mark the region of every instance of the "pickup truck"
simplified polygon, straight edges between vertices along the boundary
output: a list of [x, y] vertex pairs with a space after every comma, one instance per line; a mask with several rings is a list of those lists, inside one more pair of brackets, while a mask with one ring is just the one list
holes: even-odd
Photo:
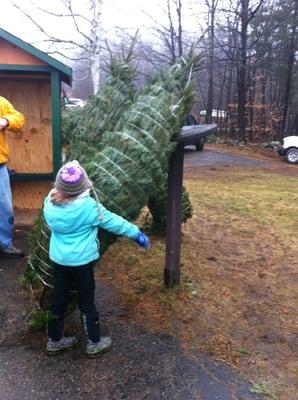
[[[199, 125], [196, 120], [194, 116], [192, 114], [188, 114], [184, 122], [184, 127], [189, 126], [195, 126]], [[205, 138], [203, 137], [199, 139], [194, 144], [196, 151], [202, 151], [204, 147], [205, 142]]]

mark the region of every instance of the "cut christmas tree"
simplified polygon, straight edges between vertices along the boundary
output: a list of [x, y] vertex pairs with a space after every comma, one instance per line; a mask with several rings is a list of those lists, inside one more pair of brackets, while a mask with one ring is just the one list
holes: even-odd
[[[78, 148], [72, 145], [70, 149], [69, 158], [77, 158], [82, 164], [93, 182], [95, 195], [104, 206], [129, 220], [134, 220], [152, 197], [164, 187], [169, 158], [175, 147], [173, 140], [180, 130], [181, 126], [193, 103], [195, 93], [191, 79], [191, 71], [195, 60], [190, 57], [187, 61], [183, 59], [180, 63], [170, 68], [157, 78], [140, 93], [136, 101], [132, 102], [131, 90], [128, 91], [127, 101], [121, 100], [123, 106], [122, 115], [115, 124], [115, 110], [119, 111], [119, 102], [112, 103], [104, 109], [111, 112], [105, 118], [101, 118], [103, 110], [97, 110], [97, 100], [101, 105], [104, 100], [104, 95], [113, 91], [109, 86], [114, 84], [112, 78], [90, 103], [83, 118], [85, 131], [87, 126], [94, 129], [85, 137], [84, 153], [80, 144]], [[31, 235], [28, 264], [31, 270], [27, 270], [27, 277], [32, 281], [41, 281], [44, 285], [51, 286], [51, 264], [48, 258], [48, 250], [49, 232], [41, 217], [36, 223]], [[108, 245], [111, 237], [104, 237], [100, 231], [100, 237], [104, 249]], [[96, 129], [95, 117], [100, 120], [99, 129]], [[91, 102], [96, 110], [97, 114], [92, 112]], [[96, 145], [99, 139], [100, 146]], [[102, 121], [107, 121], [105, 126]]]

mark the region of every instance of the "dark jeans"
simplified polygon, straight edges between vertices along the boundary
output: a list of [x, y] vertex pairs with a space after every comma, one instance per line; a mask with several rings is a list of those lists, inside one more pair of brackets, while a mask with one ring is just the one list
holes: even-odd
[[53, 276], [53, 281], [54, 287], [51, 307], [50, 308], [51, 313], [54, 318], [49, 318], [48, 329], [48, 335], [52, 340], [57, 341], [61, 339], [63, 335], [64, 321], [64, 317], [67, 307], [68, 299], [70, 291], [74, 286], [77, 291], [78, 297], [78, 305], [81, 312], [83, 326], [90, 340], [96, 342], [100, 340], [100, 328], [99, 315], [95, 306], [94, 301], [95, 285], [93, 268], [94, 266], [94, 262], [85, 265], [73, 267], [65, 266], [54, 263]]

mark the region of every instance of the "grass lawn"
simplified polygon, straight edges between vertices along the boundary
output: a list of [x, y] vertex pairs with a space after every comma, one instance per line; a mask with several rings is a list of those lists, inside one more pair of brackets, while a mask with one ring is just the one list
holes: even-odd
[[231, 168], [204, 168], [186, 171], [184, 183], [190, 194], [194, 210], [193, 218], [183, 227], [183, 236], [181, 261], [182, 279], [181, 285], [173, 289], [164, 289], [162, 282], [165, 254], [164, 237], [151, 235], [152, 247], [147, 253], [124, 238], [110, 248], [103, 258], [97, 273], [98, 278], [112, 283], [121, 297], [127, 312], [126, 318], [133, 319], [154, 331], [161, 331], [178, 337], [182, 348], [190, 354], [195, 349], [205, 352], [220, 360], [224, 360], [237, 368], [254, 383], [255, 390], [267, 395], [269, 399], [293, 400], [297, 398], [297, 360], [298, 256], [298, 178], [293, 167], [290, 174], [282, 174], [277, 170], [266, 170]]

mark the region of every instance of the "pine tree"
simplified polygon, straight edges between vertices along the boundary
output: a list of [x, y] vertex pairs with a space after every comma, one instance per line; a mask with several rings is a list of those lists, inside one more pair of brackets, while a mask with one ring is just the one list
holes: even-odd
[[[130, 52], [124, 60], [111, 59], [110, 67], [111, 73], [105, 84], [99, 92], [91, 98], [89, 103], [81, 110], [72, 111], [64, 113], [62, 120], [62, 127], [63, 141], [69, 144], [67, 159], [77, 159], [83, 164], [87, 161], [93, 160], [94, 154], [100, 147], [101, 139], [104, 131], [107, 130], [111, 131], [116, 124], [117, 120], [116, 116], [122, 114], [132, 103], [134, 92], [133, 82], [137, 73], [134, 68], [130, 63]], [[41, 213], [34, 223], [34, 225], [28, 237], [28, 245], [29, 253], [28, 266], [24, 273], [25, 280], [38, 287], [38, 282], [42, 282], [42, 285], [51, 286], [51, 273], [52, 269], [48, 254], [50, 232], [43, 220]]]
[[70, 144], [67, 158], [71, 159], [77, 159], [83, 163], [93, 158], [93, 154], [97, 151], [102, 149], [102, 136], [104, 132], [113, 132], [117, 123], [125, 111], [132, 104], [135, 93], [134, 81], [136, 78], [136, 71], [130, 61], [130, 56], [127, 56], [125, 60], [119, 60], [113, 57], [110, 62], [110, 75], [105, 84], [99, 92], [91, 98], [83, 109], [76, 123], [76, 127], [68, 132], [68, 140]]

